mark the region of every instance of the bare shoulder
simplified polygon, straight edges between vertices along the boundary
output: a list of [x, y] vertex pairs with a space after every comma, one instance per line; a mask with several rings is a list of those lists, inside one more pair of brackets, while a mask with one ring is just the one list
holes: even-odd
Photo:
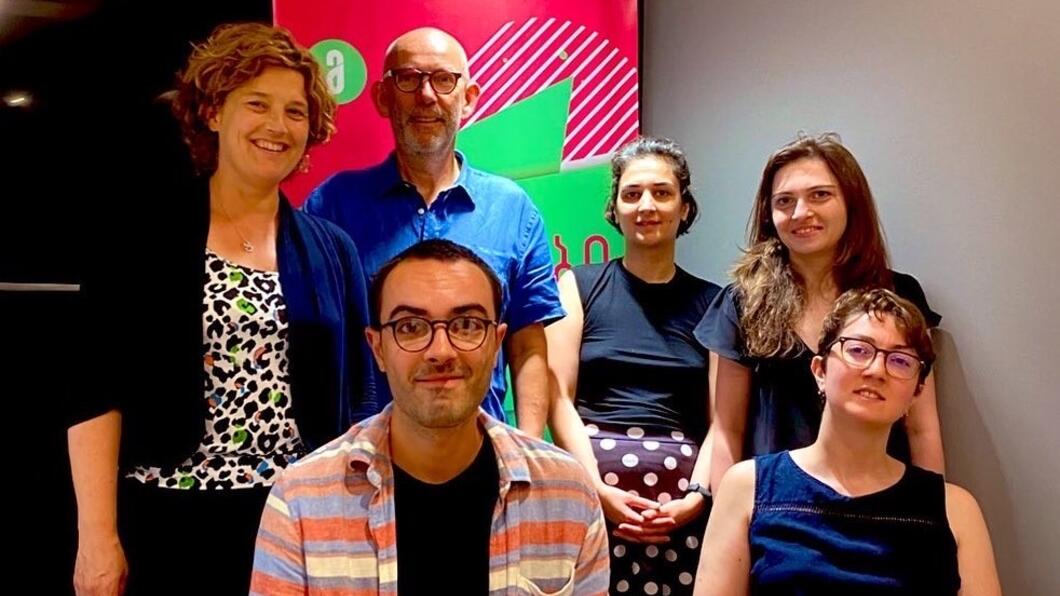
[[946, 502], [947, 512], [974, 512], [978, 513], [980, 511], [978, 503], [974, 496], [967, 490], [955, 484], [947, 482], [945, 485], [946, 493]]
[[561, 291], [563, 290], [572, 291], [576, 296], [578, 292], [577, 284], [574, 273], [571, 269], [567, 269], [562, 272], [557, 280], [557, 284]]
[[946, 510], [948, 520], [957, 541], [961, 541], [962, 536], [967, 537], [970, 532], [975, 532], [984, 525], [982, 511], [975, 497], [967, 490], [957, 485], [947, 482], [945, 486]]
[[715, 497], [715, 505], [720, 505], [732, 512], [736, 511], [745, 512], [750, 515], [753, 503], [756, 478], [756, 466], [754, 460], [746, 460], [735, 464], [726, 471], [719, 485], [718, 493]]
[[568, 317], [574, 315], [576, 319], [582, 315], [582, 307], [580, 294], [575, 275], [573, 270], [567, 269], [558, 277], [557, 284], [562, 306], [567, 311]]
[[749, 489], [753, 491], [755, 483], [755, 479], [756, 465], [754, 459], [750, 459], [736, 463], [730, 467], [723, 476], [722, 487], [728, 485], [733, 487], [738, 490], [745, 490]]

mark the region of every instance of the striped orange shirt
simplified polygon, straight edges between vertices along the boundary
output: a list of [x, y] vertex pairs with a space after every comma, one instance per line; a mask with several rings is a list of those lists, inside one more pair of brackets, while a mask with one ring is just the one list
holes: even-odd
[[[398, 576], [393, 475], [389, 449], [390, 405], [381, 413], [366, 420], [287, 469], [273, 487], [264, 510], [257, 540], [251, 594], [267, 595], [367, 596], [397, 594]], [[600, 504], [585, 469], [565, 452], [503, 424], [480, 410], [479, 420], [495, 450], [499, 474], [499, 497], [493, 516], [490, 543], [490, 595], [529, 595], [554, 594], [603, 595], [607, 592], [609, 572], [606, 532]], [[444, 593], [444, 578], [438, 578], [439, 593]]]

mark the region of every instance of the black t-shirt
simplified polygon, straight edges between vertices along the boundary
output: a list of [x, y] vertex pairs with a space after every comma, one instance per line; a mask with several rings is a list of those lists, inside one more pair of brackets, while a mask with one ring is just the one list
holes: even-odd
[[[695, 336], [705, 347], [723, 357], [749, 368], [752, 373], [751, 390], [745, 435], [744, 456], [749, 457], [805, 447], [816, 440], [822, 418], [823, 406], [810, 366], [814, 353], [803, 343], [799, 352], [791, 356], [766, 358], [750, 356], [746, 352], [744, 334], [740, 324], [741, 307], [734, 285], [728, 285], [716, 298], [695, 330]], [[895, 293], [916, 305], [921, 311], [930, 327], [937, 327], [942, 317], [930, 309], [921, 286], [915, 278], [907, 274], [892, 272]], [[905, 462], [910, 462], [909, 446], [904, 424], [894, 424], [887, 449], [893, 456]]]
[[447, 594], [486, 595], [489, 590], [489, 548], [493, 515], [499, 495], [499, 473], [491, 441], [485, 436], [478, 454], [470, 466], [448, 482], [437, 484], [421, 482], [394, 465], [396, 526], [398, 562], [398, 591], [401, 596]]
[[617, 258], [607, 263], [581, 266], [573, 269], [584, 313], [578, 379], [576, 406], [581, 417], [587, 423], [645, 426], [663, 431], [679, 431], [699, 441], [705, 436], [708, 424], [708, 354], [695, 339], [693, 332], [711, 301], [720, 290], [719, 286], [691, 275], [678, 267], [672, 280], [664, 283], [648, 283], [630, 274]]

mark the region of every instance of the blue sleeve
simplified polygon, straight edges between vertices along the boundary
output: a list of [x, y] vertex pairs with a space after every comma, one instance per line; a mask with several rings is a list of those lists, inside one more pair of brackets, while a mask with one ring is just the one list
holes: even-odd
[[695, 338], [705, 348], [727, 359], [748, 367], [752, 365], [751, 359], [746, 355], [740, 319], [740, 313], [734, 286], [729, 285], [716, 295], [704, 314], [694, 331]]
[[554, 278], [550, 252], [546, 240], [544, 222], [539, 211], [531, 205], [524, 231], [524, 238], [528, 239], [526, 249], [519, 260], [515, 277], [510, 286], [510, 299], [506, 310], [505, 319], [509, 326], [509, 333], [513, 333], [524, 327], [536, 323], [548, 324], [566, 315], [559, 302], [558, 289]]
[[327, 179], [315, 188], [307, 198], [301, 208], [304, 212], [335, 222], [335, 217], [332, 207], [333, 201], [326, 200], [327, 189], [332, 181], [333, 177]]

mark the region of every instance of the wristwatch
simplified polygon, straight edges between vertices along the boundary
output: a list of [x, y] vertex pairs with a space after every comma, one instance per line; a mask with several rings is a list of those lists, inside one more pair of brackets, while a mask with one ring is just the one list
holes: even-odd
[[711, 493], [708, 487], [704, 486], [697, 482], [691, 482], [688, 486], [686, 493], [696, 492], [702, 495], [705, 499], [710, 500], [711, 498]]

